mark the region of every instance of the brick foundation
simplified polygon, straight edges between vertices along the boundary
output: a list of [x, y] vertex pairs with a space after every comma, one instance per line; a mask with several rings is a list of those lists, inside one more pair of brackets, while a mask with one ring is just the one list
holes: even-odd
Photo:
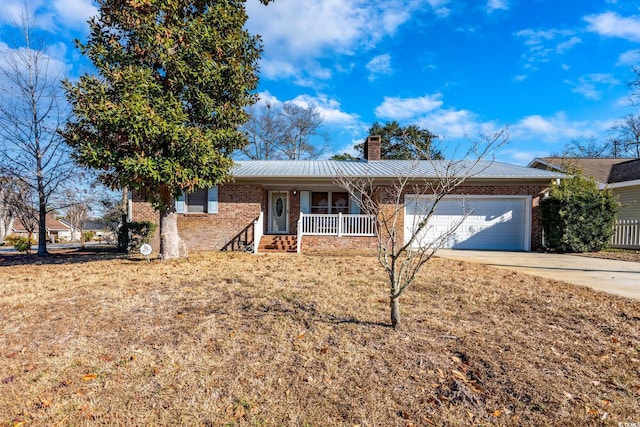
[[342, 237], [330, 236], [303, 236], [301, 251], [303, 253], [342, 251], [358, 251], [362, 250], [367, 251], [374, 251], [377, 246], [377, 239], [374, 237], [362, 237], [346, 236]]

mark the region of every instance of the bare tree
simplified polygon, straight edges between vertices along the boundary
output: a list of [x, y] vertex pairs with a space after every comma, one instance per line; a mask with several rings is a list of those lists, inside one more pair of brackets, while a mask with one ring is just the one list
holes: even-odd
[[9, 235], [17, 218], [16, 210], [13, 204], [14, 200], [15, 185], [14, 185], [13, 181], [7, 178], [0, 176], [0, 242], [4, 241], [5, 237]]
[[[243, 155], [250, 159], [257, 160], [285, 159], [289, 160], [314, 159], [320, 156], [325, 150], [327, 136], [320, 129], [323, 119], [317, 108], [313, 106], [303, 107], [290, 102], [277, 105], [268, 104], [264, 107], [260, 108], [254, 106], [249, 111], [250, 117], [247, 123], [242, 128], [247, 137], [249, 142], [242, 150]], [[319, 145], [313, 143], [312, 138], [319, 138], [323, 143]]]
[[640, 158], [640, 115], [633, 115], [631, 114], [626, 116], [612, 128], [617, 134], [617, 139], [621, 144], [626, 154], [636, 158]]
[[[390, 314], [391, 324], [395, 329], [400, 323], [399, 300], [404, 291], [413, 283], [419, 271], [447, 241], [470, 213], [469, 207], [461, 201], [461, 216], [445, 230], [440, 231], [432, 229], [430, 222], [441, 200], [446, 196], [454, 192], [470, 178], [480, 173], [492, 164], [494, 152], [508, 142], [509, 136], [507, 128], [495, 133], [485, 134], [467, 151], [462, 160], [430, 160], [402, 162], [396, 171], [396, 178], [390, 183], [381, 183], [370, 177], [353, 177], [345, 175], [339, 175], [336, 180], [336, 184], [350, 193], [351, 197], [361, 201], [360, 209], [363, 214], [374, 216], [377, 220], [377, 258], [386, 274], [389, 288]], [[406, 208], [411, 212], [415, 222], [409, 227], [404, 222]], [[430, 233], [430, 238], [426, 238], [425, 233]]]
[[640, 105], [640, 66], [632, 68], [635, 74], [635, 78], [628, 83], [631, 89], [631, 93], [630, 97], [633, 105]]
[[[35, 207], [37, 204], [37, 195], [34, 189], [20, 180], [12, 180], [10, 191], [10, 195], [9, 202], [13, 211], [17, 221], [21, 224], [28, 235], [28, 239], [31, 241], [35, 232], [39, 227], [39, 220], [38, 211]], [[46, 241], [46, 229], [44, 235]]]
[[612, 152], [620, 150], [612, 150], [612, 146], [611, 141], [601, 141], [597, 136], [588, 136], [572, 139], [569, 143], [564, 146], [562, 153], [553, 153], [552, 157], [588, 157], [592, 158], [615, 157]]
[[284, 137], [278, 147], [284, 154], [287, 159], [295, 160], [306, 159], [314, 159], [318, 157], [323, 153], [325, 149], [324, 145], [318, 147], [311, 142], [311, 138], [315, 136], [319, 137], [326, 138], [319, 130], [323, 120], [322, 116], [314, 106], [302, 107], [292, 103], [283, 103], [281, 114], [284, 118], [286, 125]]
[[18, 181], [32, 189], [36, 196], [35, 205], [30, 207], [36, 209], [38, 221], [38, 256], [47, 256], [46, 241], [46, 214], [53, 209], [49, 205], [50, 199], [73, 174], [73, 165], [58, 130], [64, 121], [65, 110], [62, 103], [64, 99], [60, 83], [62, 71], [56, 68], [46, 50], [45, 43], [37, 44], [32, 37], [31, 24], [26, 14], [21, 17], [22, 45], [15, 43], [13, 47], [0, 52], [0, 169], [2, 175]]
[[66, 208], [65, 218], [70, 224], [72, 228], [72, 234], [75, 229], [79, 232], [80, 238], [81, 246], [84, 250], [85, 245], [84, 230], [84, 226], [85, 222], [89, 219], [89, 214], [91, 210], [89, 204], [83, 201], [79, 201], [72, 204]]
[[274, 159], [279, 154], [276, 149], [276, 144], [282, 140], [284, 131], [284, 122], [277, 109], [268, 103], [265, 107], [259, 108], [256, 106], [251, 106], [248, 110], [250, 118], [243, 126], [243, 132], [247, 135], [248, 143], [242, 150], [243, 154], [248, 158], [254, 160], [267, 160]]

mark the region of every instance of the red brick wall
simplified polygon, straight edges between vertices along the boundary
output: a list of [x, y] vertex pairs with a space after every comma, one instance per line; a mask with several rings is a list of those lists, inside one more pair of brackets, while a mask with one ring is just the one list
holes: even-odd
[[[214, 250], [223, 248], [229, 241], [257, 218], [261, 210], [264, 212], [265, 233], [267, 229], [268, 211], [268, 191], [261, 185], [230, 184], [219, 187], [219, 214], [179, 214], [178, 225], [181, 236], [186, 243], [189, 250]], [[531, 195], [532, 199], [531, 234], [531, 247], [534, 251], [542, 246], [542, 229], [540, 221], [539, 201], [547, 187], [543, 185], [515, 185], [476, 185], [460, 187], [450, 194], [521, 196]], [[355, 237], [303, 236], [303, 252], [333, 250], [346, 250], [367, 249], [375, 247], [375, 239], [367, 237]], [[133, 221], [147, 220], [159, 224], [159, 217], [150, 204], [141, 201], [134, 196], [133, 201]], [[291, 234], [296, 234], [300, 202], [300, 188], [295, 196], [291, 190], [289, 194], [289, 229]], [[159, 238], [157, 232], [152, 243], [155, 250], [159, 250]], [[249, 239], [253, 240], [253, 228], [249, 227]], [[402, 212], [399, 225], [402, 231], [404, 217]], [[415, 193], [409, 188], [406, 193]]]
[[[253, 241], [253, 222], [259, 215], [262, 209], [266, 212], [266, 192], [261, 185], [251, 185], [231, 184], [218, 187], [218, 214], [178, 214], [178, 227], [181, 238], [185, 241], [188, 250], [212, 250], [221, 249], [243, 230], [248, 226], [248, 239]], [[152, 208], [150, 203], [142, 202], [134, 196], [133, 203], [133, 221], [142, 221], [147, 220], [159, 224], [159, 215]], [[159, 250], [159, 229], [152, 243], [155, 251]]]

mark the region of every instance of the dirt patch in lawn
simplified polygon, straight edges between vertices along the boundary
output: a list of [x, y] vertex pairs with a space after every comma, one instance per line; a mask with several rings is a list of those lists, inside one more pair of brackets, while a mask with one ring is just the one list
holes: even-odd
[[388, 301], [383, 277], [375, 259], [367, 256], [257, 256], [235, 253], [197, 253], [186, 259], [164, 263], [142, 259], [114, 258], [79, 262], [6, 265], [0, 268], [0, 424], [53, 425], [251, 425], [318, 426], [343, 425], [379, 426], [470, 425], [617, 425], [621, 422], [640, 422], [640, 303], [551, 280], [457, 261], [434, 259], [401, 300], [403, 326], [398, 331], [388, 327]]

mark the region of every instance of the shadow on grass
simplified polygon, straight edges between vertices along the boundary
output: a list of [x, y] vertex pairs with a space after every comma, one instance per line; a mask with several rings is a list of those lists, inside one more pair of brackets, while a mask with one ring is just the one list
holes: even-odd
[[29, 254], [7, 253], [0, 253], [0, 266], [40, 265], [75, 264], [117, 259], [124, 258], [129, 259], [129, 255], [119, 253], [114, 246], [101, 245], [99, 246], [88, 246], [84, 248], [56, 249], [50, 250], [47, 256], [39, 256], [34, 253]]
[[260, 308], [261, 313], [271, 313], [284, 314], [292, 317], [292, 318], [306, 322], [311, 321], [332, 324], [351, 324], [365, 326], [392, 328], [390, 323], [361, 320], [351, 316], [342, 317], [327, 313], [320, 313], [313, 304], [306, 305], [299, 301], [291, 301], [292, 307], [287, 307], [278, 302], [273, 302]]

